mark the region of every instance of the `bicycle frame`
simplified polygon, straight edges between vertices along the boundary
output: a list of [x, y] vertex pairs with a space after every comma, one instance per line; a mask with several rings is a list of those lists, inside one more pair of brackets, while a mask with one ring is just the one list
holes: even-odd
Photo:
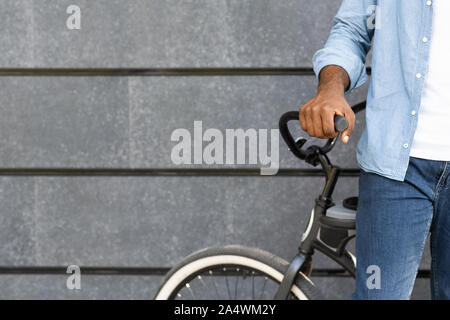
[[325, 174], [326, 180], [325, 185], [321, 194], [315, 201], [315, 206], [308, 225], [300, 245], [298, 254], [292, 261], [285, 275], [278, 291], [275, 297], [276, 300], [283, 300], [287, 298], [297, 275], [304, 265], [312, 256], [316, 249], [323, 253], [340, 265], [354, 277], [356, 270], [356, 262], [352, 255], [345, 249], [345, 245], [351, 237], [349, 237], [341, 247], [336, 251], [331, 249], [317, 239], [321, 224], [321, 218], [325, 216], [327, 209], [333, 205], [332, 196], [335, 187], [340, 173], [340, 168], [332, 165], [326, 155], [319, 150], [317, 150], [316, 156]]
[[[289, 295], [290, 290], [298, 274], [311, 259], [315, 249], [323, 253], [345, 269], [351, 276], [355, 277], [356, 271], [356, 261], [353, 255], [344, 248], [352, 236], [344, 239], [336, 250], [330, 248], [322, 242], [318, 240], [319, 231], [323, 220], [326, 216], [327, 209], [333, 206], [332, 195], [340, 173], [340, 167], [333, 166], [326, 155], [334, 146], [338, 138], [330, 139], [324, 147], [313, 147], [308, 149], [310, 153], [306, 154], [300, 150], [303, 143], [298, 146], [294, 141], [288, 132], [287, 121], [292, 120], [292, 111], [290, 115], [286, 114], [280, 119], [280, 127], [283, 137], [293, 153], [299, 158], [304, 160], [313, 165], [320, 164], [325, 175], [326, 180], [325, 185], [320, 195], [315, 201], [315, 206], [299, 247], [299, 251], [290, 264], [285, 274], [275, 298], [277, 300], [285, 300]], [[365, 109], [365, 101], [353, 107], [355, 113]]]
[[355, 276], [356, 268], [356, 263], [353, 257], [345, 248], [346, 245], [352, 237], [345, 238], [340, 246], [336, 251], [331, 249], [317, 239], [319, 229], [322, 224], [322, 220], [325, 216], [328, 208], [333, 205], [332, 196], [335, 186], [339, 177], [340, 168], [332, 165], [325, 154], [318, 154], [319, 161], [326, 175], [326, 181], [325, 186], [320, 196], [316, 200], [316, 204], [314, 210], [314, 215], [312, 218], [312, 226], [310, 231], [302, 242], [299, 248], [299, 253], [309, 257], [313, 254], [315, 249], [320, 251], [339, 264], [353, 276]]

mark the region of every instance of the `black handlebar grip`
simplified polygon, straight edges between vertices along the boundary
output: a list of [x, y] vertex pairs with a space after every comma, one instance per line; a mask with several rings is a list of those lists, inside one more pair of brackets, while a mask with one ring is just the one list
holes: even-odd
[[[311, 153], [315, 153], [314, 149], [308, 148], [307, 150], [303, 150], [302, 145], [297, 144], [295, 140], [292, 136], [288, 126], [288, 121], [299, 121], [299, 111], [292, 111], [286, 113], [282, 115], [279, 121], [279, 125], [280, 133], [282, 137], [288, 146], [292, 153], [300, 159], [305, 160]], [[334, 117], [335, 129], [337, 132], [341, 132], [345, 131], [348, 127], [348, 122], [345, 117], [337, 115]], [[335, 143], [335, 139], [328, 139], [327, 144], [319, 149], [324, 153], [329, 152], [333, 147]]]
[[338, 115], [337, 115], [334, 117], [335, 131], [341, 133], [347, 129], [348, 127], [348, 122], [346, 118], [342, 116]]

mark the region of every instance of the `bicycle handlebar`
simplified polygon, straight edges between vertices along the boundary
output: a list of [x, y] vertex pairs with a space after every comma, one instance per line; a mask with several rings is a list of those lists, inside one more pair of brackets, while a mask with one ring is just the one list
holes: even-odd
[[[316, 165], [316, 161], [311, 159], [311, 156], [317, 153], [317, 151], [322, 152], [320, 153], [325, 154], [332, 150], [337, 140], [338, 136], [334, 138], [328, 139], [327, 143], [323, 147], [315, 146], [311, 146], [304, 150], [303, 151], [302, 146], [306, 143], [306, 139], [302, 139], [298, 141], [295, 141], [290, 132], [288, 126], [288, 122], [295, 120], [299, 121], [299, 111], [292, 111], [286, 113], [282, 115], [279, 121], [279, 127], [281, 135], [293, 154], [302, 160], [307, 160], [310, 164]], [[336, 115], [334, 119], [334, 123], [336, 132], [340, 133], [344, 131], [348, 128], [348, 122], [345, 117]], [[356, 105], [351, 109], [356, 113], [364, 109], [366, 103], [362, 101], [362, 103]]]
[[348, 123], [347, 119], [344, 117], [339, 115], [335, 115], [334, 120], [335, 130], [336, 132], [341, 133], [347, 129], [349, 124]]

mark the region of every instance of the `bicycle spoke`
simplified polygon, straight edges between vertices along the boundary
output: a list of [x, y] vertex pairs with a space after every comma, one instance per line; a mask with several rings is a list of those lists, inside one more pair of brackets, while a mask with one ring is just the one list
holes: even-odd
[[[239, 280], [239, 276], [236, 276], [235, 292], [235, 300], [237, 300], [237, 291]], [[239, 268], [237, 268], [236, 271], [239, 272]]]
[[264, 293], [268, 278], [266, 277], [265, 276], [263, 287], [261, 294], [259, 298], [260, 301], [262, 297], [263, 297]]
[[253, 270], [252, 272], [252, 298], [254, 301], [255, 297], [255, 291], [254, 276], [255, 272]]
[[188, 283], [186, 283], [186, 288], [188, 288], [189, 292], [190, 292], [194, 299], [195, 300], [197, 299], [191, 288], [190, 284]]
[[203, 286], [206, 290], [208, 293], [209, 295], [210, 293], [210, 289], [203, 280], [203, 279], [199, 274], [197, 277], [200, 282], [201, 282]]
[[209, 270], [210, 277], [212, 280], [217, 296], [217, 298], [221, 299], [220, 298], [220, 295], [215, 281], [213, 277], [213, 271], [211, 270]]
[[[226, 284], [227, 288], [228, 296], [231, 300], [231, 294], [229, 286], [228, 278], [226, 274], [225, 275]], [[223, 271], [226, 272], [226, 268], [223, 268]]]

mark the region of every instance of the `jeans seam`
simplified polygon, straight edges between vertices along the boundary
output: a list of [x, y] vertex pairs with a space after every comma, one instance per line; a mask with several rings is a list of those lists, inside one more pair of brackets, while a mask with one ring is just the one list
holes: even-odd
[[433, 202], [436, 200], [439, 195], [440, 190], [442, 189], [441, 184], [442, 181], [446, 174], [448, 166], [448, 162], [444, 162], [444, 167], [441, 174], [435, 189], [434, 192], [433, 198]]
[[432, 250], [431, 257], [432, 258], [431, 265], [431, 270], [432, 274], [431, 276], [433, 280], [432, 282], [433, 298], [436, 299], [437, 299], [439, 290], [438, 291], [439, 285], [437, 272], [436, 261], [436, 249], [434, 243], [431, 244], [432, 248], [431, 252]]
[[[430, 229], [432, 224], [434, 213], [434, 207], [433, 210], [433, 216], [429, 219], [428, 220], [427, 224], [428, 234], [429, 236]], [[424, 241], [422, 243], [421, 248], [422, 256], [424, 251], [426, 243], [428, 237], [425, 237]], [[433, 256], [432, 259], [432, 263], [431, 267], [433, 270]], [[411, 288], [410, 295], [411, 296], [413, 288]], [[416, 276], [417, 278], [418, 271], [417, 269]], [[419, 268], [421, 266], [418, 266], [418, 270]], [[420, 265], [420, 262], [419, 263]], [[434, 287], [434, 284], [433, 285]], [[435, 288], [434, 289], [435, 291]]]
[[[436, 248], [435, 243], [437, 241], [431, 241], [431, 257], [432, 259], [431, 264], [432, 280], [433, 278], [432, 285], [432, 294], [434, 299], [439, 299], [439, 279], [438, 273]], [[438, 197], [439, 197], [439, 193], [443, 186], [441, 186], [442, 179], [446, 176], [448, 165], [449, 162], [445, 162], [444, 169], [440, 178], [437, 185], [435, 193], [435, 198], [434, 202], [436, 202]], [[437, 219], [437, 212], [434, 206], [433, 213], [433, 224]], [[438, 233], [439, 226], [437, 224], [435, 232]], [[433, 235], [437, 237], [437, 234]]]

